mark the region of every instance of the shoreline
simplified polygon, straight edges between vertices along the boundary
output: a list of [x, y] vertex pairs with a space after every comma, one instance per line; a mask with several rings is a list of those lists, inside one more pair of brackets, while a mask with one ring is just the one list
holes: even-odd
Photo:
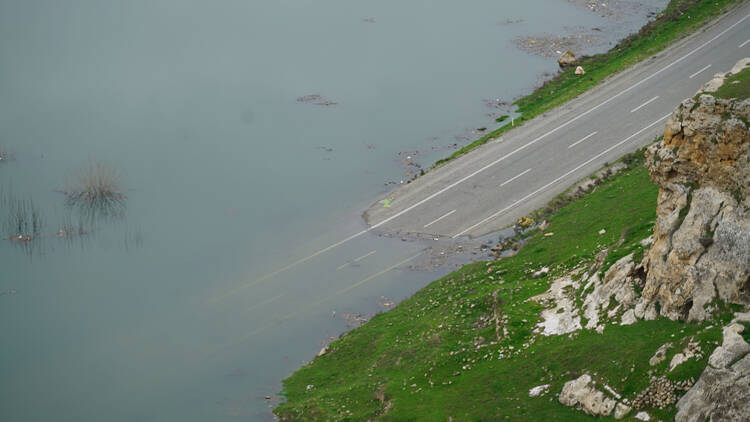
[[[679, 43], [694, 34], [700, 31], [700, 29], [712, 24], [720, 19], [714, 18], [718, 15], [722, 15], [743, 3], [743, 0], [728, 0], [720, 7], [721, 11], [709, 16], [706, 21], [702, 22], [701, 26], [697, 28], [691, 27], [693, 31], [686, 31], [679, 34], [676, 39], [672, 39], [670, 43], [663, 46], [659, 51]], [[597, 82], [604, 83], [611, 77], [618, 74], [622, 71], [637, 66], [640, 61], [630, 64], [624, 68], [605, 76]], [[530, 120], [534, 117], [539, 115], [550, 109], [560, 105], [555, 102], [555, 106], [551, 106], [548, 108], [541, 107], [543, 111], [540, 111], [532, 117], [519, 119], [522, 121]], [[591, 177], [591, 176], [582, 179], [578, 182], [565, 189], [565, 195], [568, 195], [569, 191], [579, 185], [583, 182]], [[531, 94], [523, 98], [529, 98], [537, 94], [539, 90], [549, 89], [548, 83], [537, 89]], [[580, 92], [570, 99], [574, 98], [597, 85], [596, 84], [587, 87], [585, 90]], [[600, 173], [605, 171], [610, 165], [606, 165], [594, 173]], [[365, 213], [363, 217], [368, 224], [370, 224]], [[421, 290], [414, 295], [417, 296], [423, 292]], [[620, 159], [625, 160], [627, 156], [624, 156]], [[522, 100], [518, 100], [513, 104], [516, 104]], [[493, 138], [487, 138], [486, 142]], [[578, 199], [581, 197], [576, 197], [572, 199]], [[542, 208], [536, 210], [541, 212]], [[567, 205], [563, 203], [561, 206]], [[549, 203], [552, 204], [554, 200]], [[436, 166], [440, 165], [436, 163]]]
[[[649, 56], [665, 50], [711, 24], [723, 15], [742, 4], [745, 0], [724, 0], [699, 4], [700, 8], [685, 11], [680, 8], [686, 5], [691, 6], [696, 0], [671, 0], [666, 8], [653, 20], [648, 22], [638, 31], [623, 39], [608, 51], [590, 56], [580, 56], [576, 64], [582, 66], [586, 71], [588, 76], [577, 82], [575, 72], [575, 66], [561, 71], [528, 94], [514, 100], [510, 105], [515, 106], [513, 126], [506, 119], [504, 124], [490, 131], [478, 139], [459, 149], [447, 157], [438, 160], [429, 168], [428, 172], [487, 143], [500, 139], [501, 135], [546, 112], [564, 104], [638, 64]], [[700, 19], [691, 21], [689, 25], [682, 26], [694, 11]], [[661, 33], [662, 38], [649, 42], [655, 32]], [[607, 62], [612, 60], [618, 61], [613, 65]], [[674, 27], [681, 30], [670, 33]]]

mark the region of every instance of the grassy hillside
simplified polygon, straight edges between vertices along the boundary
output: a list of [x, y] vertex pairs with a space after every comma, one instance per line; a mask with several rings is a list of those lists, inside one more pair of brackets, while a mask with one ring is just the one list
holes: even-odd
[[[606, 181], [590, 194], [568, 204], [551, 217], [546, 232], [535, 231], [519, 254], [511, 258], [471, 264], [433, 283], [388, 312], [377, 315], [370, 322], [346, 334], [329, 346], [329, 351], [296, 372], [283, 383], [286, 401], [274, 411], [282, 420], [381, 421], [435, 421], [544, 420], [567, 421], [590, 419], [582, 411], [562, 406], [556, 399], [564, 383], [586, 372], [631, 400], [648, 386], [651, 374], [678, 380], [699, 376], [713, 347], [721, 338], [720, 328], [659, 319], [627, 326], [608, 325], [602, 334], [582, 329], [572, 334], [546, 337], [533, 332], [543, 306], [527, 299], [546, 291], [554, 278], [571, 272], [579, 279], [602, 249], [610, 250], [601, 270], [628, 253], [643, 254], [640, 241], [650, 235], [654, 223], [657, 192], [638, 156], [628, 169]], [[687, 362], [668, 374], [666, 365], [691, 335], [702, 342], [704, 358]], [[658, 347], [669, 341], [675, 344], [662, 364], [652, 367], [647, 363]], [[529, 398], [529, 389], [542, 384], [551, 384], [548, 394]], [[676, 412], [673, 407], [665, 409], [647, 409], [652, 416], [668, 418]], [[531, 273], [543, 267], [550, 267], [548, 275], [534, 278]], [[635, 412], [631, 412], [625, 420], [631, 420]]]
[[[575, 75], [573, 68], [560, 73], [530, 94], [521, 98], [514, 103], [522, 117], [515, 119], [516, 126], [572, 99], [602, 82], [606, 78], [664, 49], [674, 42], [691, 33], [741, 0], [671, 0], [665, 10], [653, 21], [644, 26], [639, 32], [622, 40], [612, 49], [604, 53], [581, 58], [580, 65], [587, 71], [584, 76]], [[465, 153], [497, 137], [512, 127], [507, 124], [485, 135], [479, 139], [460, 149], [447, 158], [439, 160], [435, 165], [439, 165]]]
[[718, 90], [714, 95], [718, 98], [730, 98], [745, 99], [750, 97], [750, 68], [746, 68], [735, 75], [730, 76]]

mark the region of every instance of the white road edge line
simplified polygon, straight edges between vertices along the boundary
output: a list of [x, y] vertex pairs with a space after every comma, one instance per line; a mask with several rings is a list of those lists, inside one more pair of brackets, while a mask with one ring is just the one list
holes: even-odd
[[488, 164], [476, 171], [443, 188], [403, 210], [363, 231], [363, 233], [381, 226], [428, 201], [461, 183], [479, 173], [489, 168], [533, 144], [547, 136], [567, 126], [617, 98], [658, 75], [690, 56], [726, 33], [746, 20], [750, 14], [746, 14], [743, 18], [726, 28], [718, 34], [681, 57], [645, 78], [611, 97], [606, 100], [557, 127], [540, 136], [528, 143]]
[[635, 108], [630, 111], [632, 113], [644, 107], [659, 98], [659, 96], [656, 96]]
[[738, 48], [742, 48], [743, 47], [749, 43], [750, 43], [750, 39], [748, 39], [748, 40], [739, 45]]
[[341, 294], [346, 292], [363, 284], [366, 282], [378, 277], [403, 265], [413, 260], [424, 253], [421, 250], [420, 252], [404, 260], [397, 263], [392, 266], [380, 271], [380, 272], [373, 274], [363, 279], [358, 282], [351, 285], [336, 292], [335, 295]]
[[[312, 303], [308, 303], [307, 306], [302, 307], [293, 312], [273, 321], [266, 325], [258, 328], [219, 347], [208, 354], [213, 357], [217, 353], [227, 348], [235, 346], [245, 341], [259, 333], [275, 326], [280, 322], [289, 320], [303, 314], [313, 308], [322, 304], [336, 296], [344, 293], [367, 282], [399, 267], [415, 259], [424, 253], [421, 250], [420, 252], [394, 265], [367, 277], [354, 284], [335, 292], [331, 295]], [[280, 293], [279, 297], [284, 295]]]
[[635, 133], [627, 138], [608, 148], [581, 164], [545, 185], [486, 218], [453, 236], [454, 239], [468, 232], [503, 213], [535, 195], [545, 189], [549, 187], [583, 167], [589, 164], [598, 158], [625, 143], [641, 133], [645, 131], [669, 117], [672, 114], [670, 113]]
[[377, 252], [374, 250], [370, 252], [351, 261], [343, 264], [336, 268], [337, 272], [338, 271], [354, 263], [358, 262], [363, 259]]
[[690, 74], [689, 79], [691, 79], [693, 78], [702, 72], [711, 67], [711, 64], [710, 64], [706, 66], [697, 71], [691, 75]]
[[336, 271], [338, 271], [350, 265], [350, 263], [348, 262], [345, 263], [336, 268]]
[[507, 180], [499, 185], [501, 187], [502, 187], [521, 177], [533, 169], [531, 168], [529, 168], [521, 173]]
[[597, 131], [595, 131], [590, 134], [572, 144], [568, 147], [568, 149], [572, 148], [577, 145], [595, 135], [599, 132]]
[[438, 218], [423, 226], [423, 228], [426, 228], [434, 224], [447, 217], [456, 212], [456, 209], [455, 209], [451, 211]]
[[370, 256], [376, 253], [376, 250], [374, 250], [370, 252], [353, 260], [354, 263], [361, 261], [361, 260]]
[[[532, 141], [525, 145], [483, 167], [475, 172], [440, 190], [432, 194], [426, 198], [372, 226], [318, 251], [308, 256], [299, 259], [271, 273], [269, 273], [247, 284], [240, 286], [233, 290], [234, 292], [257, 284], [278, 274], [310, 260], [315, 257], [369, 232], [408, 212], [459, 184], [471, 177], [489, 168], [547, 136], [588, 114], [618, 97], [658, 75], [690, 56], [736, 27], [746, 20], [750, 15], [748, 14], [722, 31], [712, 38], [666, 66], [594, 107]], [[228, 296], [223, 294], [220, 298], [211, 301], [220, 300]]]

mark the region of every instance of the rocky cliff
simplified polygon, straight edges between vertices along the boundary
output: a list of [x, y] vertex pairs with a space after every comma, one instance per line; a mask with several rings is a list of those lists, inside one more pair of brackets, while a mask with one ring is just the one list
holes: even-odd
[[750, 99], [723, 99], [714, 94], [730, 75], [735, 74], [750, 66], [750, 59], [743, 59], [728, 74], [718, 74], [693, 97], [682, 102], [667, 121], [663, 140], [647, 150], [647, 163], [652, 179], [659, 187], [658, 203], [653, 245], [644, 261], [646, 280], [641, 299], [635, 309], [635, 317], [650, 319], [659, 314], [673, 319], [706, 320], [717, 301], [750, 305], [750, 133], [748, 127], [750, 116]]

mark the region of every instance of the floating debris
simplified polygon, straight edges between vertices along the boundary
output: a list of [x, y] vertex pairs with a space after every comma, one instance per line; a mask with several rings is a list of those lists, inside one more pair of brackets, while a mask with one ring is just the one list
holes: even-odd
[[497, 23], [499, 24], [497, 25], [503, 26], [521, 23], [525, 22], [524, 21], [524, 19], [511, 19], [509, 18], [505, 20]]
[[339, 318], [343, 319], [346, 323], [349, 328], [354, 328], [358, 327], [362, 325], [371, 319], [371, 317], [360, 313], [354, 313], [344, 312], [339, 314]]
[[388, 309], [392, 307], [396, 304], [394, 300], [381, 296], [377, 301], [377, 306], [381, 308]]
[[6, 162], [11, 160], [13, 156], [12, 155], [4, 146], [0, 145], [0, 163]]
[[376, 19], [374, 18], [365, 18], [361, 21], [365, 22], [370, 23], [376, 23]]
[[13, 235], [7, 238], [9, 240], [12, 242], [17, 243], [27, 243], [31, 241], [33, 237], [34, 236], [28, 235], [24, 235], [21, 234], [17, 235]]
[[483, 100], [484, 104], [487, 108], [495, 109], [508, 110], [512, 109], [512, 104], [499, 98], [493, 99], [487, 99]]
[[7, 289], [7, 290], [0, 292], [0, 297], [8, 295], [9, 296], [17, 294], [17, 290], [15, 289]]
[[322, 100], [322, 96], [318, 94], [311, 94], [303, 96], [297, 98], [296, 100], [297, 102], [306, 103], [318, 101]]
[[513, 40], [514, 44], [520, 49], [529, 53], [547, 58], [557, 58], [559, 54], [557, 51], [564, 51], [568, 50], [577, 51], [586, 51], [600, 44], [602, 39], [591, 32], [579, 28], [566, 35], [558, 35], [546, 34], [534, 37], [530, 36], [522, 36], [518, 37]]
[[325, 106], [330, 106], [338, 104], [337, 102], [329, 100], [319, 94], [308, 94], [310, 95], [305, 95], [297, 98], [296, 101], [300, 103], [308, 103], [316, 105]]

